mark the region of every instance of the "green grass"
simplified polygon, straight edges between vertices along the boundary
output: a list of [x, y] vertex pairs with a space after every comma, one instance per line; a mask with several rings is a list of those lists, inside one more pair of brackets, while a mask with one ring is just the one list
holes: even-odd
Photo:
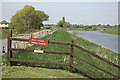
[[58, 27], [54, 26], [45, 26], [42, 28], [46, 29], [50, 29], [52, 31], [56, 29]]
[[43, 68], [33, 67], [19, 66], [11, 66], [13, 67], [9, 66], [2, 66], [2, 74], [3, 72], [2, 78], [86, 78], [81, 75], [77, 73], [78, 74], [74, 73], [70, 73], [67, 71], [57, 69], [53, 69]]
[[4, 39], [8, 37], [8, 29], [2, 29], [3, 31], [4, 32], [0, 34], [0, 39]]
[[[79, 45], [84, 48], [102, 57], [116, 64], [118, 64], [118, 54], [108, 49], [106, 49], [93, 43], [86, 40], [80, 37], [78, 37], [75, 35], [69, 34], [71, 33], [66, 32], [62, 29], [59, 29], [59, 30], [55, 32], [51, 35], [48, 35], [42, 38], [47, 39], [53, 41], [70, 42], [72, 41], [70, 40], [74, 40], [74, 42], [78, 45]], [[23, 52], [13, 52], [13, 57], [15, 58], [31, 60], [49, 61], [64, 62], [69, 62], [70, 60], [70, 56], [50, 54], [48, 54], [42, 53], [44, 54], [39, 53]], [[74, 54], [75, 54], [93, 63], [98, 65], [103, 68], [109, 70], [111, 72], [118, 74], [118, 69], [98, 59], [80, 50], [76, 48], [74, 48]], [[49, 46], [39, 45], [34, 45], [30, 47], [26, 48], [29, 49], [35, 50], [33, 49], [42, 50], [54, 51], [65, 52], [70, 52], [70, 46], [62, 45], [52, 44], [47, 45]], [[94, 67], [87, 64], [75, 58], [73, 58], [73, 63], [99, 76], [105, 78], [113, 78], [112, 76], [104, 72], [99, 70]], [[27, 63], [18, 62], [16, 63], [12, 63], [16, 65], [32, 66], [36, 66], [48, 68], [57, 69], [63, 69], [68, 71], [69, 70], [69, 66], [58, 65], [46, 64]], [[84, 73], [74, 68], [73, 67], [73, 72], [75, 73], [79, 73], [83, 75], [89, 77], [87, 76], [92, 77], [88, 75], [87, 75]], [[6, 65], [6, 55], [4, 55], [3, 58], [3, 64]]]
[[[2, 29], [3, 31], [3, 33], [0, 33], [0, 41], [2, 39], [6, 39], [8, 36], [8, 30], [10, 29]], [[13, 37], [18, 36], [18, 34], [16, 30], [14, 29], [12, 29], [13, 36], [12, 34]], [[43, 29], [39, 29], [37, 30], [33, 30], [32, 33], [34, 33], [42, 30]], [[56, 28], [57, 27], [53, 26], [49, 28], [51, 29], [49, 30], [53, 30], [56, 29]], [[25, 33], [21, 33], [24, 34], [28, 34], [32, 32], [27, 32]]]
[[55, 26], [51, 26], [50, 29], [51, 30], [53, 31], [54, 30], [58, 27]]
[[66, 30], [78, 30], [82, 31], [82, 28], [63, 28]]
[[117, 28], [110, 28], [104, 31], [101, 31], [101, 33], [105, 33], [110, 34], [120, 35], [119, 31], [118, 33], [119, 29]]
[[[2, 29], [3, 31], [0, 35], [0, 40], [3, 39], [9, 38], [8, 37], [8, 30], [10, 29]], [[12, 34], [13, 37], [18, 35], [16, 31], [17, 30], [12, 29], [13, 36]]]

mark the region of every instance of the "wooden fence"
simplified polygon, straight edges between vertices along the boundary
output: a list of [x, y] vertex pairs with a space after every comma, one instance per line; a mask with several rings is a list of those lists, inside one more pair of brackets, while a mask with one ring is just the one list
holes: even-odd
[[99, 75], [94, 74], [91, 72], [87, 71], [87, 70], [77, 66], [78, 65], [73, 64], [73, 57], [77, 58], [77, 59], [82, 61], [86, 63], [95, 67], [96, 68], [109, 74], [116, 78], [119, 78], [120, 80], [120, 76], [117, 75], [107, 70], [102, 68], [103, 67], [99, 67], [99, 66], [88, 61], [84, 59], [79, 56], [78, 57], [75, 53], [74, 55], [74, 47], [75, 47], [95, 57], [113, 66], [118, 68], [119, 70], [120, 68], [120, 66], [117, 65], [97, 55], [83, 48], [78, 45], [75, 44], [74, 41], [69, 42], [71, 43], [65, 42], [60, 42], [52, 41], [48, 41], [48, 43], [55, 44], [66, 45], [70, 45], [71, 47], [71, 52], [67, 53], [69, 52], [64, 52], [48, 51], [39, 51], [42, 53], [54, 54], [63, 55], [70, 55], [70, 62], [68, 63], [62, 62], [58, 62], [44, 61], [40, 61], [30, 60], [20, 59], [12, 58], [12, 51], [22, 51], [31, 52], [35, 52], [35, 50], [21, 49], [13, 48], [11, 47], [12, 43], [12, 40], [17, 41], [29, 41], [29, 39], [13, 38], [12, 37], [12, 32], [10, 29], [8, 32], [8, 46], [7, 61], [7, 65], [9, 66], [11, 65], [11, 61], [24, 62], [37, 63], [48, 64], [52, 64], [63, 65], [70, 66], [70, 72], [72, 72], [72, 69], [73, 67], [83, 72], [96, 78], [102, 78], [98, 76]]
[[[54, 30], [52, 31], [48, 29], [43, 30], [35, 33], [30, 33], [30, 34], [19, 34], [19, 36], [17, 37], [16, 38], [20, 37], [20, 38], [23, 38], [23, 39], [29, 39], [31, 37], [31, 38], [36, 38], [39, 37], [40, 38], [50, 34], [53, 34], [55, 31], [57, 31], [57, 29]], [[12, 45], [14, 48], [24, 48], [25, 49], [26, 47], [28, 47], [28, 46], [30, 47], [30, 46], [33, 46], [27, 42], [24, 42], [24, 41], [13, 41]], [[35, 36], [36, 34], [37, 36]], [[6, 50], [8, 50], [6, 49]], [[7, 51], [6, 52], [7, 52]]]

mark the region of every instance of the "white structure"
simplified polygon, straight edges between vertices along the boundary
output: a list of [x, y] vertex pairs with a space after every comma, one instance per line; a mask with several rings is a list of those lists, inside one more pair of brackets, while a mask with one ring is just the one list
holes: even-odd
[[9, 24], [8, 20], [2, 20], [0, 23], [0, 28], [8, 28], [8, 24]]

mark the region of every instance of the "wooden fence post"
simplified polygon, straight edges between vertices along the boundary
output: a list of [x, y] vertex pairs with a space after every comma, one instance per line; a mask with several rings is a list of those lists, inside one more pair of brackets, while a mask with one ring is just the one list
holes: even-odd
[[31, 32], [29, 37], [32, 38], [33, 36], [32, 32]]
[[8, 46], [7, 53], [7, 66], [11, 66], [10, 58], [12, 57], [12, 51], [10, 51], [12, 44], [12, 40], [10, 40], [10, 37], [12, 37], [12, 30], [8, 30], [8, 41], [7, 48]]
[[40, 30], [39, 32], [39, 38], [40, 36]]
[[71, 47], [70, 60], [70, 71], [72, 74], [72, 66], [71, 66], [73, 63], [73, 55], [72, 57], [74, 46], [73, 47], [74, 41], [72, 39], [71, 43], [72, 43]]

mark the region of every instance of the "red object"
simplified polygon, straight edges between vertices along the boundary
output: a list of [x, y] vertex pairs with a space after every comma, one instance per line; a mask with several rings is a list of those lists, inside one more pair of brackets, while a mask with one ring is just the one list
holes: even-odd
[[48, 45], [48, 40], [46, 39], [32, 38], [29, 39], [29, 44], [33, 44], [44, 45]]

